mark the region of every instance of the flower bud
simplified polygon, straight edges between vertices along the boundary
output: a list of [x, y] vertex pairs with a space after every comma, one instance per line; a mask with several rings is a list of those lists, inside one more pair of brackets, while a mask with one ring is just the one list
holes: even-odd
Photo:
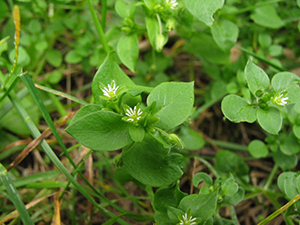
[[168, 137], [169, 141], [172, 143], [173, 143], [178, 147], [182, 149], [184, 149], [184, 144], [182, 140], [175, 134], [171, 133], [173, 134], [169, 134]]
[[163, 48], [165, 41], [165, 39], [163, 35], [160, 34], [156, 36], [155, 43], [155, 47], [158, 52], [160, 52]]
[[170, 19], [168, 19], [166, 23], [166, 27], [168, 30], [169, 31], [173, 30], [175, 27], [176, 20], [172, 18]]

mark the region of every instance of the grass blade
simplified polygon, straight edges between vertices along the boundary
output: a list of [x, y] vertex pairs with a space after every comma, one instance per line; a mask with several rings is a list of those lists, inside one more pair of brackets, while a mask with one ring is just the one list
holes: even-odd
[[33, 222], [30, 217], [29, 214], [16, 189], [6, 170], [2, 164], [0, 162], [0, 179], [4, 185], [9, 195], [10, 199], [13, 203], [18, 211], [22, 220], [25, 225], [33, 225]]

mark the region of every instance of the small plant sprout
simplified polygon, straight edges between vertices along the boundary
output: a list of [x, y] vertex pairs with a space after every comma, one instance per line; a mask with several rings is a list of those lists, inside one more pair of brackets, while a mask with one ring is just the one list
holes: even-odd
[[198, 219], [192, 217], [191, 214], [191, 210], [190, 210], [187, 212], [183, 215], [182, 215], [178, 224], [179, 225], [195, 225], [197, 224], [196, 220]]
[[132, 108], [126, 105], [124, 107], [126, 117], [125, 117], [122, 119], [128, 122], [133, 122], [135, 123], [142, 118], [143, 111], [140, 109], [139, 104], [135, 106], [133, 107], [135, 108]]
[[287, 104], [288, 103], [288, 99], [290, 98], [284, 96], [287, 94], [278, 94], [276, 95], [271, 99], [273, 104], [275, 104], [279, 106], [283, 106]]
[[171, 9], [175, 9], [175, 8], [178, 4], [177, 0], [166, 0], [166, 5], [168, 5]]
[[104, 96], [101, 96], [105, 99], [108, 100], [112, 100], [116, 98], [117, 98], [117, 91], [119, 88], [119, 86], [116, 86], [116, 84], [115, 80], [112, 80], [111, 84], [108, 84], [107, 87], [106, 87], [101, 84], [100, 83], [100, 88], [102, 91]]

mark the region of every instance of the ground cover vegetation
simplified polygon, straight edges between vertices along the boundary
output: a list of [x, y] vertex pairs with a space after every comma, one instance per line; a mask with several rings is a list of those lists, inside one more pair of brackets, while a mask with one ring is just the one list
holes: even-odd
[[0, 3], [0, 224], [142, 224], [175, 225], [300, 224], [300, 180], [298, 161], [300, 149], [300, 65], [299, 61], [300, 1], [287, 0], [65, 0], [7, 0]]

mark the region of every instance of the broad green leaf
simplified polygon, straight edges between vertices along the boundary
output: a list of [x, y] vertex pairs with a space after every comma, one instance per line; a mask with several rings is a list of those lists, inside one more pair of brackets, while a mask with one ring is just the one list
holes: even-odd
[[129, 68], [130, 70], [134, 72], [135, 70], [135, 66], [138, 59], [139, 51], [138, 40], [136, 34], [132, 34], [130, 35], [126, 35], [121, 38], [118, 43], [117, 50], [118, 55], [123, 64]]
[[205, 23], [206, 25], [210, 26], [213, 24], [214, 18], [213, 20], [213, 15], [217, 10], [218, 9], [222, 8], [224, 4], [224, 0], [196, 0], [198, 1], [192, 0], [184, 0], [185, 5], [186, 7], [192, 15], [193, 15], [199, 20]]
[[270, 5], [266, 5], [268, 6], [263, 6], [255, 8], [254, 12], [250, 15], [250, 18], [257, 24], [268, 28], [277, 29], [283, 26], [284, 26], [284, 22], [282, 20], [278, 15], [274, 7]]
[[143, 128], [139, 126], [137, 126], [133, 125], [129, 127], [129, 133], [133, 141], [138, 142], [142, 142], [144, 138], [145, 134], [145, 132], [144, 128]]
[[213, 181], [211, 177], [206, 173], [202, 172], [198, 172], [200, 173], [195, 174], [192, 180], [193, 185], [196, 187], [198, 186], [200, 182], [204, 181], [207, 186], [211, 186], [213, 185]]
[[267, 108], [269, 109], [263, 109], [259, 108], [257, 111], [257, 120], [259, 124], [263, 129], [271, 134], [277, 135], [280, 130], [282, 126], [282, 120], [283, 120], [281, 112], [276, 108], [272, 107]]
[[300, 0], [297, 0], [297, 4], [300, 9]]
[[198, 217], [205, 221], [211, 217], [212, 217], [216, 209], [217, 204], [218, 194], [217, 192], [214, 192], [210, 194], [195, 194], [189, 195], [183, 198], [180, 203], [178, 207], [180, 209], [185, 212], [186, 212], [190, 209], [191, 209], [191, 213], [194, 217]]
[[278, 57], [278, 56], [282, 55], [283, 51], [283, 47], [280, 45], [271, 45], [268, 50], [269, 55], [274, 57]]
[[164, 147], [150, 136], [146, 135], [142, 143], [136, 143], [129, 149], [123, 154], [123, 162], [125, 167], [132, 177], [133, 177], [140, 182], [146, 185], [157, 187], [166, 186], [171, 184], [181, 177], [183, 173], [180, 167], [180, 165], [183, 160], [183, 156], [179, 154], [169, 154], [169, 149], [163, 148]]
[[190, 53], [197, 54], [197, 56], [215, 64], [228, 64], [230, 61], [230, 51], [225, 51], [220, 48], [211, 36], [202, 32], [203, 33], [198, 33], [187, 40], [185, 48], [186, 48]]
[[205, 141], [201, 134], [186, 126], [182, 126], [184, 127], [181, 127], [179, 135], [181, 139], [184, 143], [186, 149], [191, 150], [196, 150], [200, 149], [205, 145]]
[[135, 10], [135, 2], [133, 1], [130, 3], [129, 4], [127, 3], [123, 0], [117, 0], [115, 5], [115, 9], [119, 16], [123, 18], [127, 18], [132, 16]]
[[51, 49], [46, 52], [46, 59], [49, 63], [50, 64], [55, 67], [57, 67], [61, 66], [62, 62], [62, 56], [61, 52], [55, 49]]
[[159, 0], [144, 0], [144, 2], [149, 9], [153, 9], [158, 3], [159, 5]]
[[133, 142], [132, 141], [128, 130], [130, 124], [122, 120], [122, 116], [113, 112], [109, 111], [103, 111], [99, 105], [87, 105], [80, 109], [72, 120], [70, 124], [65, 130], [71, 135], [78, 141], [85, 146], [94, 150], [116, 150], [121, 148]]
[[293, 133], [288, 134], [290, 135], [285, 135], [280, 141], [280, 145], [279, 147], [282, 153], [286, 154], [287, 155], [292, 155], [297, 154], [300, 150], [299, 144], [297, 139], [293, 134]]
[[221, 150], [220, 152], [219, 150], [215, 158], [215, 166], [218, 171], [226, 175], [232, 173], [232, 174], [237, 176], [240, 177], [247, 175], [248, 177], [249, 169], [248, 165], [244, 162], [242, 158], [236, 154], [226, 150]]
[[242, 122], [246, 122], [253, 123], [256, 119], [256, 112], [254, 108], [250, 105], [249, 105], [245, 99], [239, 96], [235, 95], [228, 95], [222, 100], [221, 107], [222, 111], [226, 118], [227, 118], [231, 121], [237, 123]]
[[149, 95], [147, 99], [147, 105], [150, 106], [154, 102], [156, 102], [156, 112], [155, 116], [156, 116], [160, 119], [157, 124], [157, 126], [163, 129], [171, 129], [179, 125], [185, 121], [190, 115], [194, 104], [194, 99], [193, 82], [188, 83], [172, 82], [167, 83], [162, 83], [153, 89]]
[[273, 153], [273, 159], [276, 164], [283, 170], [289, 170], [293, 168], [297, 165], [298, 161], [298, 156], [296, 154], [292, 155], [288, 155], [284, 154], [280, 151], [278, 149], [278, 151]]
[[236, 193], [230, 196], [224, 196], [222, 203], [221, 201], [222, 206], [223, 204], [224, 206], [229, 204], [230, 205], [236, 205], [241, 201], [243, 200], [245, 195], [245, 191], [242, 187], [238, 187], [238, 189]]
[[285, 180], [290, 180], [295, 182], [296, 184], [296, 173], [294, 172], [284, 172], [280, 174], [277, 180], [277, 184], [280, 190], [285, 193]]
[[117, 86], [122, 85], [120, 86], [125, 86], [129, 87], [130, 86], [134, 86], [134, 84], [131, 80], [122, 70], [113, 60], [112, 55], [112, 53], [107, 56], [105, 60], [96, 73], [93, 80], [92, 86], [92, 90], [95, 100], [97, 104], [101, 103], [101, 101], [100, 96], [104, 94], [100, 88], [99, 83], [100, 82], [105, 85], [111, 84], [112, 80], [115, 80]]
[[258, 41], [261, 47], [265, 49], [271, 45], [272, 41], [272, 39], [269, 33], [263, 32], [261, 33], [259, 33], [258, 36]]
[[281, 73], [277, 73], [272, 79], [272, 86], [274, 90], [278, 92], [282, 92], [287, 91], [286, 97], [290, 98], [288, 100], [292, 102], [293, 103], [298, 102], [300, 101], [299, 97], [300, 93], [299, 82], [300, 82], [300, 78], [296, 75], [292, 73], [288, 72], [279, 72]]
[[221, 193], [220, 193], [221, 195], [230, 196], [234, 195], [238, 191], [239, 187], [238, 185], [233, 178], [229, 178], [224, 182], [222, 182], [221, 189]]
[[74, 50], [72, 50], [68, 52], [65, 57], [65, 61], [68, 63], [73, 64], [79, 63], [83, 60], [82, 56], [81, 56]]
[[[30, 64], [31, 58], [27, 51], [26, 51], [24, 47], [20, 46], [19, 49], [19, 55], [18, 59], [17, 64], [18, 65], [22, 67], [24, 67]], [[9, 53], [9, 58], [12, 63], [13, 63], [14, 59], [15, 51], [13, 48]]]
[[291, 199], [295, 197], [295, 196], [299, 194], [299, 192], [298, 192], [296, 184], [297, 184], [295, 177], [294, 179], [285, 179], [284, 182], [284, 191], [288, 198]]
[[146, 20], [146, 26], [149, 40], [152, 47], [155, 48], [155, 39], [156, 37], [159, 33], [159, 28], [158, 23], [156, 18], [147, 17]]
[[215, 22], [211, 27], [211, 32], [213, 37], [215, 41], [219, 46], [219, 47], [225, 51], [227, 51], [231, 49], [231, 47], [233, 47], [237, 40], [239, 31], [238, 26], [230, 21], [226, 20], [222, 20], [218, 22]]
[[268, 90], [270, 86], [270, 81], [268, 76], [264, 71], [264, 70], [257, 66], [250, 60], [249, 59], [245, 68], [245, 75], [248, 86], [253, 95], [255, 95], [256, 91], [261, 90]]
[[268, 148], [266, 144], [265, 146], [265, 143], [259, 140], [253, 140], [253, 142], [252, 140], [248, 146], [248, 150], [251, 155], [256, 158], [262, 158], [267, 156], [268, 154]]
[[293, 132], [295, 136], [299, 139], [300, 139], [300, 126], [295, 124], [294, 126], [293, 124]]
[[184, 198], [187, 194], [182, 192], [179, 188], [178, 182], [168, 187], [163, 187], [158, 189], [155, 194], [154, 197], [153, 203], [156, 210], [167, 213], [167, 211], [168, 207], [172, 206], [173, 207], [177, 207], [182, 198]]

